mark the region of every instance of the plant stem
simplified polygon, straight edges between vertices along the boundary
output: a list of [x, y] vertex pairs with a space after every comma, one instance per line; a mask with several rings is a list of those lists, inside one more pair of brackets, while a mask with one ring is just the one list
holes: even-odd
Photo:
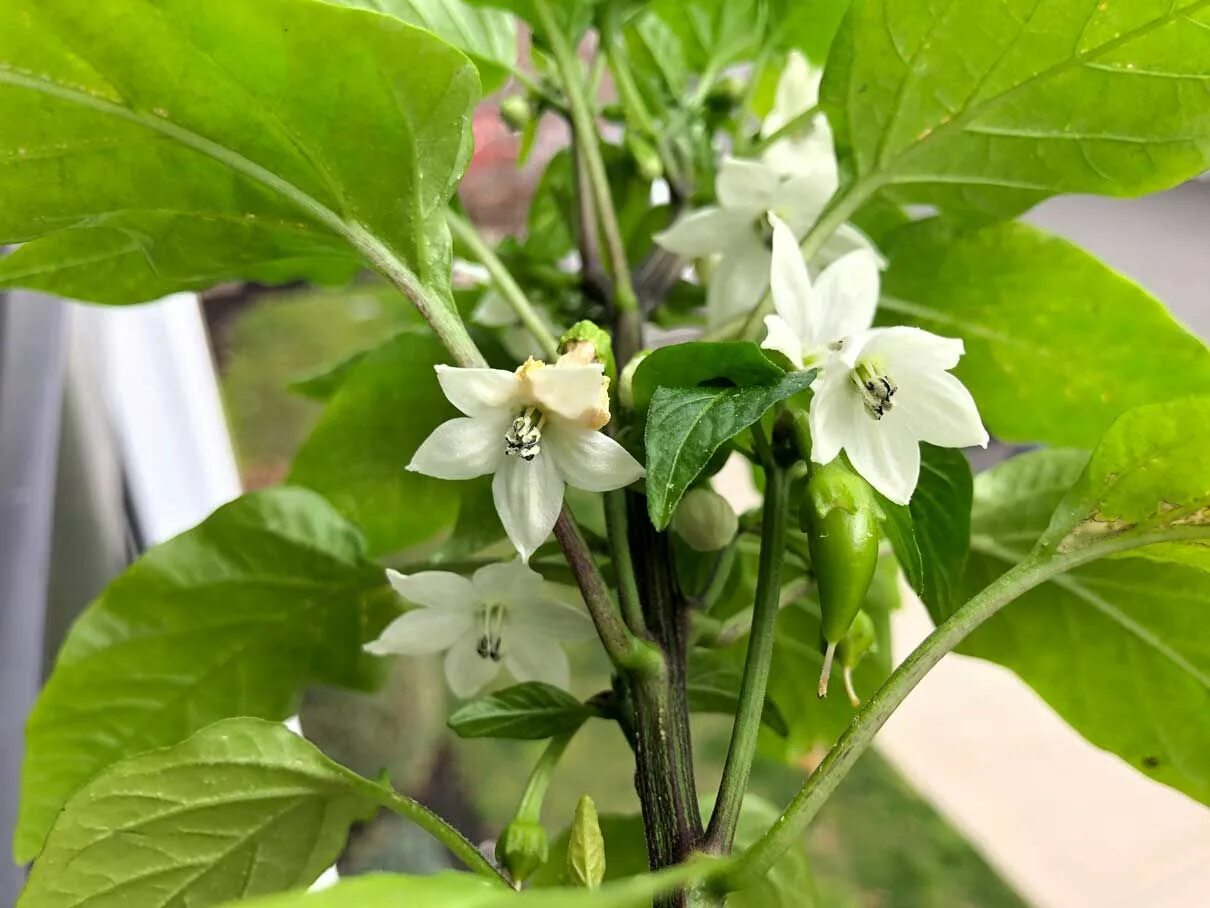
[[623, 672], [644, 675], [657, 675], [661, 669], [662, 659], [656, 648], [632, 634], [615, 609], [604, 581], [585, 540], [569, 511], [565, 507], [555, 526], [554, 533], [561, 545], [608, 656], [616, 667]]
[[518, 820], [540, 823], [543, 804], [549, 787], [553, 772], [571, 741], [573, 734], [564, 734], [551, 739], [541, 754], [530, 775], [514, 816]]
[[780, 576], [788, 519], [789, 481], [783, 468], [770, 463], [766, 468], [766, 486], [759, 568], [752, 623], [735, 721], [715, 807], [705, 836], [704, 847], [709, 852], [726, 855], [731, 849], [754, 758], [773, 653], [776, 617], [779, 610]]
[[626, 493], [623, 489], [604, 493], [604, 504], [608, 539], [614, 571], [617, 579], [618, 593], [623, 617], [632, 633], [646, 637], [647, 631], [630, 548], [627, 528]]
[[1134, 537], [1109, 538], [1064, 556], [1037, 551], [1007, 571], [962, 606], [940, 625], [904, 660], [862, 708], [774, 825], [737, 859], [736, 869], [728, 874], [731, 887], [764, 877], [783, 853], [801, 839], [803, 832], [891, 715], [929, 671], [972, 632], [1010, 602], [1052, 578], [1080, 566], [1118, 552], [1177, 539], [1204, 538], [1210, 534], [1210, 527], [1168, 529]]
[[487, 270], [498, 290], [514, 311], [524, 326], [539, 345], [548, 359], [552, 360], [557, 357], [557, 342], [548, 330], [534, 307], [495, 252], [485, 241], [470, 221], [450, 209], [447, 213], [447, 220], [454, 237], [468, 247], [475, 257]]
[[549, 0], [533, 0], [539, 26], [550, 48], [558, 71], [568, 97], [573, 130], [578, 153], [582, 155], [590, 187], [603, 234], [614, 285], [614, 304], [619, 311], [637, 310], [637, 304], [616, 211], [614, 207], [592, 107], [587, 94], [580, 62], [572, 46], [557, 24]]

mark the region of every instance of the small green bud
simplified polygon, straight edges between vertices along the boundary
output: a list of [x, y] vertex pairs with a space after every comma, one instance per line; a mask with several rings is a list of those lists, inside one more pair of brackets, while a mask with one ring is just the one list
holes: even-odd
[[558, 349], [561, 355], [573, 358], [585, 364], [596, 362], [603, 364], [605, 375], [612, 380], [616, 380], [617, 374], [610, 335], [591, 321], [583, 320], [572, 326], [560, 339]]
[[604, 879], [606, 867], [605, 846], [595, 805], [591, 797], [585, 795], [578, 801], [567, 847], [567, 870], [569, 881], [574, 885], [591, 889], [598, 888]]
[[495, 852], [498, 861], [508, 872], [515, 883], [521, 884], [546, 863], [548, 857], [549, 845], [547, 833], [540, 823], [515, 818], [504, 830], [497, 841]]
[[854, 708], [860, 707], [861, 702], [853, 684], [853, 672], [862, 659], [868, 654], [877, 650], [876, 628], [873, 621], [863, 609], [858, 612], [848, 631], [837, 647], [837, 653], [842, 666], [845, 689]]
[[738, 517], [729, 503], [720, 495], [705, 485], [687, 492], [677, 507], [672, 522], [672, 528], [685, 542], [689, 547], [699, 552], [711, 552], [721, 550], [733, 540], [738, 530]]
[[819, 697], [825, 697], [836, 647], [847, 634], [865, 599], [877, 566], [879, 543], [879, 510], [874, 493], [866, 481], [852, 470], [841, 457], [825, 465], [812, 464], [807, 484], [804, 511], [809, 546], [821, 607], [821, 632], [826, 645], [824, 664], [819, 683]]
[[519, 132], [524, 130], [535, 118], [534, 106], [528, 96], [521, 94], [515, 94], [506, 97], [500, 102], [499, 113], [502, 121], [511, 129]]
[[640, 175], [647, 181], [652, 182], [663, 177], [664, 173], [663, 163], [657, 151], [645, 138], [631, 130], [626, 133], [626, 145], [637, 166]]
[[633, 385], [634, 377], [640, 365], [650, 354], [651, 350], [644, 350], [632, 357], [622, 371], [618, 388], [618, 398], [624, 408], [634, 409], [634, 400]]

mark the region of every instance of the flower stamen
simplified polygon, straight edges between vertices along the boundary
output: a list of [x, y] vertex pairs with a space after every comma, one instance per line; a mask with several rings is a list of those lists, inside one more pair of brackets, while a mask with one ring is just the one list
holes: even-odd
[[874, 420], [879, 420], [893, 409], [893, 398], [899, 389], [886, 374], [880, 372], [869, 364], [861, 363], [852, 372], [852, 379], [862, 396], [866, 411]]
[[481, 612], [482, 632], [476, 648], [477, 654], [482, 658], [497, 662], [501, 662], [502, 636], [505, 617], [505, 607], [500, 604], [490, 604], [483, 608]]
[[545, 422], [545, 416], [541, 416], [535, 421], [536, 408], [530, 407], [514, 420], [505, 436], [505, 455], [510, 456], [518, 456], [526, 462], [531, 462], [540, 454], [541, 430]]

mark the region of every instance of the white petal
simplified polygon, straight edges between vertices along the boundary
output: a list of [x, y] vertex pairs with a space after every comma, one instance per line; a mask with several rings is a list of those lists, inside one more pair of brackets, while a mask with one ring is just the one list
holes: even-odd
[[533, 599], [523, 607], [509, 610], [509, 623], [528, 632], [538, 632], [559, 640], [574, 641], [589, 640], [596, 636], [595, 627], [590, 617], [584, 611], [556, 601], [539, 597]]
[[420, 655], [444, 651], [465, 635], [474, 631], [474, 612], [449, 609], [420, 607], [407, 612], [389, 624], [378, 638], [363, 647], [367, 652], [377, 655]]
[[593, 412], [601, 405], [604, 368], [600, 363], [585, 365], [544, 367], [529, 371], [527, 375], [534, 401], [544, 412], [556, 414], [570, 420], [579, 420], [587, 413]]
[[846, 441], [845, 449], [853, 468], [875, 488], [894, 503], [907, 505], [918, 481], [920, 469], [920, 453], [918, 440], [903, 421], [887, 419], [877, 420], [866, 415], [864, 419], [854, 421], [851, 435]]
[[872, 325], [879, 298], [879, 273], [876, 261], [866, 250], [849, 253], [826, 268], [816, 281], [815, 288], [817, 304], [817, 339], [820, 344], [827, 344], [867, 330]]
[[802, 345], [796, 333], [786, 321], [780, 315], [769, 315], [764, 318], [767, 334], [761, 345], [764, 349], [774, 350], [784, 354], [796, 368], [803, 368], [803, 356]]
[[528, 562], [529, 557], [550, 535], [562, 507], [564, 484], [551, 457], [544, 452], [528, 463], [519, 457], [506, 457], [494, 478], [492, 486], [495, 506], [507, 534], [524, 561]]
[[668, 229], [655, 235], [656, 242], [669, 251], [687, 258], [699, 258], [726, 251], [740, 233], [750, 232], [756, 216], [734, 211], [726, 211], [719, 207], [711, 206], [685, 214]]
[[444, 666], [447, 682], [456, 696], [466, 698], [474, 695], [496, 676], [499, 670], [500, 663], [480, 656], [478, 652], [479, 636], [473, 633], [460, 638], [449, 650], [445, 659]]
[[446, 609], [454, 611], [471, 611], [478, 601], [472, 582], [458, 574], [442, 571], [424, 571], [408, 575], [389, 569], [386, 573], [389, 583], [399, 595], [409, 602], [437, 609]]
[[504, 636], [502, 644], [502, 654], [505, 667], [519, 682], [539, 681], [565, 689], [570, 688], [570, 668], [566, 654], [559, 645], [548, 636], [536, 633], [515, 632]]
[[460, 480], [478, 477], [495, 471], [504, 457], [504, 438], [511, 422], [511, 414], [506, 411], [499, 411], [491, 415], [476, 418], [464, 417], [450, 420], [437, 427], [421, 445], [407, 466], [408, 470], [441, 479]]
[[443, 392], [452, 405], [468, 416], [490, 415], [503, 409], [514, 407], [521, 389], [521, 382], [514, 373], [503, 370], [480, 368], [461, 368], [438, 364], [436, 371]]
[[771, 135], [791, 120], [807, 111], [818, 103], [822, 71], [811, 66], [804, 56], [797, 51], [792, 51], [789, 55], [784, 69], [778, 81], [773, 108], [762, 126], [762, 136]]
[[818, 463], [830, 463], [855, 435], [858, 420], [870, 420], [864, 409], [860, 395], [852, 385], [846, 365], [835, 355], [825, 367], [824, 376], [814, 385], [814, 396], [810, 406], [809, 419], [812, 436], [811, 459]]
[[812, 309], [815, 303], [810, 276], [796, 237], [785, 223], [775, 215], [770, 215], [773, 232], [771, 260], [771, 289], [774, 306], [778, 314], [803, 345], [814, 348], [817, 333], [814, 329], [815, 318]]
[[618, 442], [601, 432], [563, 424], [551, 424], [542, 437], [543, 454], [550, 456], [563, 479], [569, 484], [584, 491], [603, 492], [624, 487], [636, 481], [644, 475], [643, 467]]
[[543, 582], [542, 576], [520, 561], [515, 560], [510, 562], [490, 564], [476, 571], [472, 580], [479, 602], [496, 602], [508, 605], [518, 603], [524, 606], [536, 600], [541, 594]]
[[786, 221], [795, 235], [801, 237], [816, 221], [838, 188], [839, 174], [830, 150], [816, 151], [817, 145], [813, 142], [804, 148], [811, 149], [805, 153], [795, 152], [799, 169], [781, 185], [774, 211]]
[[911, 373], [898, 380], [893, 410], [889, 415], [904, 420], [916, 436], [922, 440], [943, 447], [960, 448], [974, 446], [986, 447], [989, 439], [988, 434], [981, 421], [975, 402], [968, 389], [953, 375], [947, 372]]
[[777, 200], [780, 178], [774, 170], [762, 162], [728, 157], [722, 161], [716, 182], [716, 189], [719, 201], [724, 209], [748, 213], [767, 211]]
[[769, 287], [771, 260], [771, 253], [753, 233], [718, 263], [711, 276], [707, 292], [707, 320], [710, 328], [720, 327], [741, 316], [748, 314], [763, 298]]
[[895, 374], [919, 371], [948, 371], [956, 366], [964, 352], [963, 340], [943, 337], [918, 328], [898, 327], [874, 329], [868, 333], [860, 359], [874, 358]]
[[877, 247], [862, 231], [850, 224], [846, 223], [841, 225], [826, 241], [811, 263], [812, 267], [821, 269], [850, 253], [861, 250], [868, 252], [875, 260], [879, 271], [885, 270], [889, 264], [888, 260], [880, 253]]

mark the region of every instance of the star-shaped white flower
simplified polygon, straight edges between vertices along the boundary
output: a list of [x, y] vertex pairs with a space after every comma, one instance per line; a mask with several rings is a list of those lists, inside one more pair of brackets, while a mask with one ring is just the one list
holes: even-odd
[[[826, 116], [820, 111], [802, 128], [773, 142], [763, 153], [763, 160], [777, 172], [788, 175], [807, 172], [830, 173], [834, 184], [838, 182], [838, 170], [833, 148], [833, 136]], [[819, 105], [819, 90], [824, 70], [812, 66], [800, 52], [792, 51], [777, 85], [773, 107], [762, 123], [761, 137], [767, 139]]]
[[582, 364], [565, 357], [553, 366], [531, 359], [514, 372], [484, 368], [435, 367], [445, 397], [466, 416], [441, 424], [418, 449], [407, 469], [441, 479], [467, 479], [494, 473], [492, 488], [495, 505], [506, 533], [525, 561], [548, 538], [561, 510], [565, 484], [596, 493], [624, 487], [643, 476], [643, 468], [621, 445], [598, 430], [609, 422], [608, 382], [599, 363]]
[[559, 642], [592, 639], [595, 630], [587, 615], [544, 595], [542, 576], [518, 561], [481, 567], [470, 580], [455, 573], [432, 571], [406, 575], [388, 569], [388, 580], [401, 597], [419, 606], [396, 619], [365, 650], [376, 655], [416, 655], [446, 652], [444, 665], [447, 682], [458, 697], [470, 697], [497, 676], [501, 665], [519, 682], [540, 681], [567, 689], [570, 683], [569, 662]]

